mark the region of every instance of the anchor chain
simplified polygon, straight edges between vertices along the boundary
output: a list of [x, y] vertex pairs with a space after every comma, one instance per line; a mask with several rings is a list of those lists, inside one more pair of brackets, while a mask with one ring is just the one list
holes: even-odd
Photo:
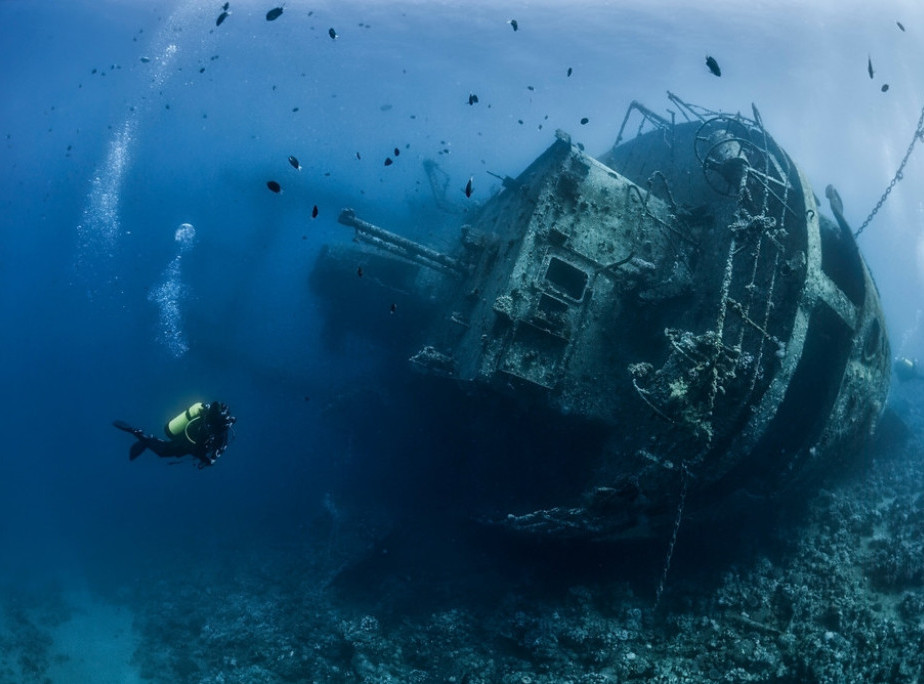
[[854, 237], [858, 238], [863, 231], [872, 220], [881, 208], [895, 186], [903, 177], [903, 171], [911, 155], [915, 145], [919, 140], [924, 142], [924, 108], [922, 108], [921, 115], [918, 121], [914, 134], [904, 157], [894, 176], [878, 202], [859, 228], [854, 232]]
[[671, 537], [668, 546], [665, 561], [656, 591], [654, 607], [656, 611], [661, 600], [666, 584], [672, 558], [683, 516], [688, 487], [689, 472], [686, 464], [684, 461], [681, 465], [681, 488], [677, 510]]

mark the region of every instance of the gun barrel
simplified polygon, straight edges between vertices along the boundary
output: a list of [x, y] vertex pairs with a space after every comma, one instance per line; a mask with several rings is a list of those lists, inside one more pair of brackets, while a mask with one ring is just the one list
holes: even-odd
[[353, 209], [343, 209], [338, 218], [338, 222], [354, 228], [356, 238], [385, 251], [392, 252], [421, 265], [436, 270], [461, 275], [466, 273], [467, 269], [459, 260], [379, 227], [357, 217]]

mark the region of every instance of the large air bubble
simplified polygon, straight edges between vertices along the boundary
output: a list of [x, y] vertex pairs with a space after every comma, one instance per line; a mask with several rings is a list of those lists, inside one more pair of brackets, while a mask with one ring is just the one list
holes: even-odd
[[179, 246], [180, 255], [185, 252], [194, 244], [196, 233], [194, 226], [188, 223], [183, 223], [177, 228], [175, 235], [175, 239]]

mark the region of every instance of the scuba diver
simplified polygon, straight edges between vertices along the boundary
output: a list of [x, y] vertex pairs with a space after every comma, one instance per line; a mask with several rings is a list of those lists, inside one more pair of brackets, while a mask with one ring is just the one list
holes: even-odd
[[138, 441], [131, 446], [129, 454], [130, 460], [134, 460], [148, 448], [160, 457], [180, 458], [187, 455], [195, 456], [199, 461], [197, 465], [199, 469], [213, 465], [226, 449], [233, 434], [232, 427], [237, 419], [230, 415], [227, 405], [217, 401], [209, 403], [197, 402], [168, 422], [165, 426], [166, 440], [145, 434], [142, 429], [133, 427], [121, 420], [114, 421], [113, 426], [135, 436]]

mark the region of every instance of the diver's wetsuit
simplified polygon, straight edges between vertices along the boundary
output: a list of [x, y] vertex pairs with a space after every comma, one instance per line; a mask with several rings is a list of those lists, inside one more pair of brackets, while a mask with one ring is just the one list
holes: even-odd
[[[160, 457], [175, 458], [191, 455], [197, 458], [199, 469], [212, 465], [228, 446], [230, 429], [236, 419], [229, 414], [227, 406], [218, 402], [204, 405], [203, 417], [190, 423], [184, 432], [165, 440], [144, 433], [142, 429], [133, 427], [122, 421], [114, 421], [113, 425], [119, 429], [133, 434], [138, 440], [130, 449], [130, 460], [134, 460], [148, 448]], [[169, 437], [171, 432], [166, 430]]]

